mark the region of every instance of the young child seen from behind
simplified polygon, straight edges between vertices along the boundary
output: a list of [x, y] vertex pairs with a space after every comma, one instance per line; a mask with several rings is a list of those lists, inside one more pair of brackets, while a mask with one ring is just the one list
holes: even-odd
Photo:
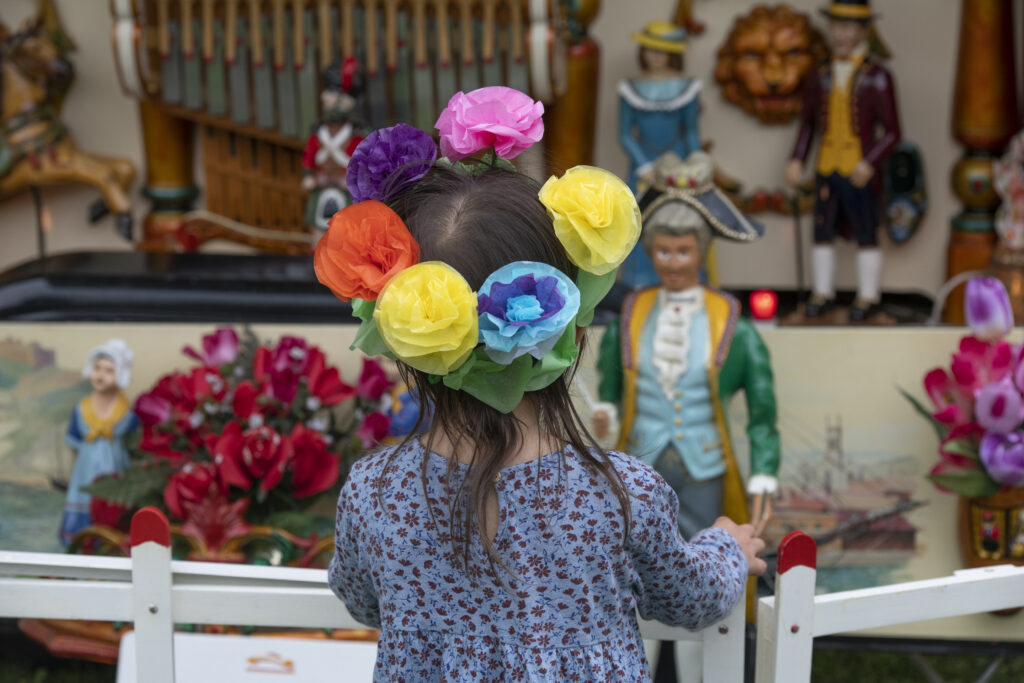
[[371, 133], [353, 154], [347, 181], [355, 203], [335, 215], [314, 256], [318, 277], [363, 320], [354, 345], [368, 354], [382, 353], [397, 360], [405, 379], [434, 410], [429, 431], [360, 459], [350, 472], [339, 499], [335, 554], [329, 569], [329, 584], [357, 620], [381, 629], [375, 681], [642, 681], [651, 679], [635, 615], [697, 630], [726, 616], [742, 598], [747, 576], [766, 569], [752, 527], [722, 518], [688, 542], [678, 535], [676, 494], [655, 471], [629, 455], [598, 449], [572, 405], [569, 387], [583, 344], [583, 331], [639, 235], [640, 221], [634, 196], [620, 179], [598, 168], [577, 167], [539, 187], [506, 161], [540, 139], [542, 105], [513, 89], [493, 87], [454, 96], [439, 121], [441, 161], [430, 135], [403, 124]]

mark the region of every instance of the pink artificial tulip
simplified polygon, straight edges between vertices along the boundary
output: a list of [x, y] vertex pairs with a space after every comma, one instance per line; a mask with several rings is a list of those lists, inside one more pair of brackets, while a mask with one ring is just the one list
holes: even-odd
[[1006, 337], [1013, 325], [1014, 319], [1008, 293], [1002, 282], [996, 278], [988, 277], [980, 277], [969, 280], [966, 287], [965, 312], [967, 322], [975, 336], [985, 341], [994, 341]]

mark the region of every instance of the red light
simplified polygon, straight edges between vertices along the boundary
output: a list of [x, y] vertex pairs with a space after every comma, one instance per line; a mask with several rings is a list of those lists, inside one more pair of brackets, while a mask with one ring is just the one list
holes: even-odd
[[778, 305], [778, 296], [774, 291], [768, 290], [756, 290], [750, 296], [749, 301], [753, 317], [758, 320], [770, 320], [774, 318], [776, 314]]

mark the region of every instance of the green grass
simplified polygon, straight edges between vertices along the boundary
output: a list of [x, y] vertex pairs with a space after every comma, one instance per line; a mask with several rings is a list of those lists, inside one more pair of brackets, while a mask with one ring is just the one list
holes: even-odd
[[[918, 683], [928, 680], [909, 655], [883, 652], [860, 652], [825, 650], [815, 650], [812, 663], [812, 683]], [[993, 660], [991, 656], [963, 655], [923, 655], [923, 659], [948, 683], [974, 683], [982, 674]], [[1014, 657], [1005, 657], [988, 683], [1021, 683], [1024, 679], [1024, 654]]]

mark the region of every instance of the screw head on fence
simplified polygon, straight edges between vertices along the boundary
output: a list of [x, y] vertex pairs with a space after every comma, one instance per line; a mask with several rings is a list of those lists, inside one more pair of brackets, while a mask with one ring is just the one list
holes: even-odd
[[794, 634], [798, 632], [799, 630], [799, 626], [795, 624], [793, 626], [792, 624], [790, 631]]
[[151, 614], [155, 614], [158, 612], [158, 608], [156, 605], [152, 604], [148, 606], [148, 610]]
[[719, 633], [724, 635], [728, 633], [728, 627], [724, 625], [720, 625], [718, 628]]

